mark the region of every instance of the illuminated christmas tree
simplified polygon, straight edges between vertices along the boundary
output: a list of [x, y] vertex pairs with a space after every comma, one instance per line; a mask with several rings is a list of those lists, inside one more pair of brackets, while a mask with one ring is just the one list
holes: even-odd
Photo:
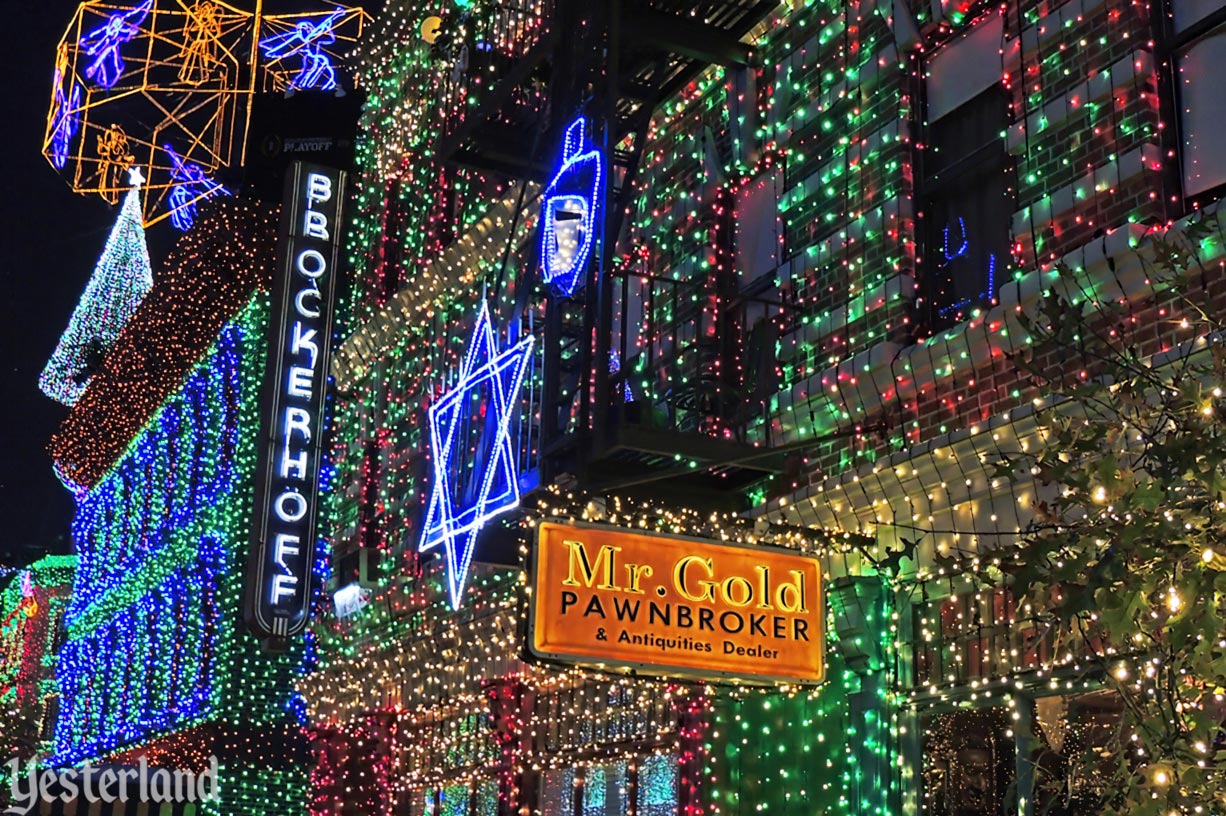
[[141, 214], [139, 174], [133, 174], [133, 182], [90, 281], [57, 346], [40, 377], [39, 386], [49, 397], [70, 406], [76, 403], [122, 329], [152, 286], [152, 273]]

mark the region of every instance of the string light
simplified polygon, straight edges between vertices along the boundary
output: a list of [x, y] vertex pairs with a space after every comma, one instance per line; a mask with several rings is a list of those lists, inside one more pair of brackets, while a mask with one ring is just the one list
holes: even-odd
[[[5, 714], [0, 720], [0, 751], [6, 756], [24, 761], [47, 748], [48, 717], [55, 713], [53, 703], [58, 694], [55, 678], [59, 629], [72, 588], [75, 556], [45, 556], [11, 577], [0, 591], [0, 710]], [[0, 770], [0, 782], [7, 782], [7, 768]]]
[[[919, 538], [913, 576], [893, 587], [907, 602], [873, 611], [867, 642], [879, 637], [886, 660], [879, 682], [836, 667], [826, 690], [789, 693], [691, 686], [692, 720], [668, 727], [660, 755], [692, 759], [702, 772], [676, 781], [677, 809], [684, 813], [813, 810], [914, 814], [937, 806], [929, 794], [974, 733], [1013, 751], [1031, 714], [1046, 739], [1102, 748], [1085, 705], [1104, 681], [1145, 682], [1161, 669], [1114, 652], [1099, 676], [1088, 680], [1089, 657], [1043, 627], [1043, 617], [1002, 586], [1005, 554], [1045, 498], [1032, 480], [1014, 483], [994, 470], [998, 455], [1042, 450], [1055, 401], [1009, 364], [1034, 344], [1019, 316], [1033, 315], [1044, 292], [1066, 292], [1075, 304], [1120, 312], [1093, 327], [1136, 343], [1145, 358], [1174, 351], [1196, 331], [1195, 310], [1177, 301], [1192, 279], [1155, 280], [1147, 231], [1182, 235], [1164, 178], [1179, 158], [1163, 146], [1175, 123], [1163, 122], [1148, 7], [1119, 2], [1070, 16], [1062, 6], [938, 4], [913, 10], [925, 47], [901, 37], [906, 8], [891, 15], [818, 0], [788, 3], [749, 35], [760, 70], [707, 69], [665, 101], [652, 118], [612, 267], [615, 358], [647, 423], [766, 447], [846, 432], [797, 455], [798, 468], [748, 488], [759, 515], [794, 525], [861, 530], [884, 540]], [[350, 801], [372, 810], [407, 799], [482, 807], [491, 778], [515, 808], [528, 798], [502, 771], [548, 774], [541, 790], [563, 809], [588, 803], [587, 777], [642, 785], [648, 739], [621, 754], [595, 733], [617, 718], [619, 691], [553, 708], [527, 726], [569, 732], [557, 750], [523, 750], [495, 772], [467, 715], [494, 716], [475, 686], [508, 677], [534, 690], [595, 685], [593, 674], [518, 665], [513, 572], [477, 566], [465, 609], [447, 611], [441, 568], [401, 552], [419, 532], [426, 464], [419, 408], [437, 394], [482, 283], [494, 288], [494, 312], [533, 326], [544, 322], [529, 280], [535, 254], [520, 223], [540, 212], [536, 191], [472, 169], [453, 169], [432, 153], [496, 85], [467, 44], [484, 43], [509, 64], [529, 50], [545, 15], [535, 3], [513, 6], [514, 36], [499, 38], [498, 14], [479, 1], [424, 28], [422, 11], [392, 3], [360, 67], [372, 92], [358, 153], [362, 171], [349, 259], [358, 276], [337, 369], [347, 395], [338, 409], [337, 484], [330, 520], [338, 553], [378, 549], [387, 568], [372, 603], [350, 622], [327, 622], [325, 669], [302, 684], [323, 743], [354, 758], [378, 745], [373, 775], [352, 758], [320, 771], [316, 813]], [[934, 54], [998, 31], [999, 84], [1010, 113], [1000, 138], [1016, 170], [1003, 185], [1014, 206], [1008, 252], [989, 251], [970, 303], [931, 267], [971, 255], [983, 236], [945, 228], [946, 247], [922, 245], [927, 208], [916, 178], [935, 155], [918, 90]], [[1221, 291], [1221, 221], [1194, 243], [1207, 278], [1195, 296], [1210, 304]], [[530, 123], [546, 107], [544, 88], [527, 81], [498, 115]], [[764, 339], [742, 337], [735, 294], [756, 285]], [[726, 525], [675, 510], [673, 532], [724, 535]], [[711, 405], [741, 405], [756, 373], [764, 375], [748, 420], [730, 421]], [[521, 456], [529, 465], [540, 457], [531, 429], [540, 418], [529, 400]], [[626, 526], [657, 526], [655, 510], [618, 511]], [[865, 562], [834, 548], [829, 556], [851, 574], [866, 572]], [[758, 373], [748, 351], [757, 343], [777, 349]], [[916, 768], [901, 747], [914, 739], [927, 756]], [[868, 781], [874, 761], [893, 768], [881, 786]], [[541, 513], [587, 515], [561, 499]], [[1098, 481], [1102, 509], [1113, 513], [1113, 489]], [[746, 247], [760, 234], [772, 237], [759, 259]], [[577, 430], [576, 412], [563, 405], [560, 424]], [[544, 385], [534, 367], [524, 383], [529, 394]], [[1154, 610], [1163, 622], [1171, 613], [1163, 590]], [[1093, 368], [1076, 366], [1075, 380], [1091, 381]], [[954, 322], [937, 331], [924, 314]], [[853, 712], [850, 696], [876, 702]]]
[[256, 286], [266, 287], [273, 267], [275, 234], [273, 215], [249, 201], [227, 198], [208, 201], [197, 229], [183, 235], [172, 249], [152, 290], [130, 320], [130, 326], [101, 361], [96, 373], [51, 441], [50, 450], [57, 474], [73, 490], [87, 490], [105, 475], [139, 431], [180, 383], [226, 320], [238, 312]]
[[51, 762], [68, 765], [101, 758], [123, 764], [144, 756], [152, 765], [199, 770], [219, 756], [221, 801], [207, 804], [209, 814], [300, 813], [307, 797], [307, 742], [291, 683], [314, 664], [308, 637], [273, 655], [264, 651], [242, 623], [243, 575], [250, 530], [268, 321], [268, 293], [276, 234], [275, 213], [243, 199], [217, 198], [202, 205], [199, 224], [177, 242], [153, 289], [54, 440], [58, 468], [78, 493], [73, 533], [78, 560], [57, 673], [61, 701]]
[[151, 267], [140, 211], [139, 184], [134, 184], [126, 196], [118, 217], [84, 293], [39, 380], [39, 388], [50, 397], [70, 406], [76, 403], [101, 365], [104, 357], [153, 285]]
[[[379, 592], [380, 599], [352, 616], [320, 628], [326, 667], [300, 681], [323, 759], [314, 774], [312, 813], [326, 813], [340, 803], [374, 809], [442, 801], [451, 807], [493, 814], [499, 799], [519, 808], [524, 778], [540, 780], [543, 812], [551, 813], [548, 796], [565, 803], [577, 786], [592, 809], [614, 785], [629, 797], [632, 780], [640, 814], [706, 813], [705, 797], [734, 813], [738, 796], [760, 807], [807, 800], [820, 787], [848, 813], [849, 779], [817, 770], [844, 761], [850, 750], [841, 735], [859, 726], [865, 739], [888, 741], [875, 724], [855, 725], [844, 695], [859, 684], [853, 671], [836, 670], [834, 683], [819, 689], [726, 687], [531, 665], [521, 661], [524, 571], [480, 566], [461, 609], [450, 609], [445, 564], [420, 562], [410, 550]], [[662, 533], [700, 535], [740, 544], [756, 541], [812, 552], [841, 552], [862, 543], [843, 534], [787, 528], [768, 532], [732, 513], [684, 509], [665, 502], [630, 502], [613, 496], [603, 500], [553, 489], [528, 512], [522, 523], [523, 557], [535, 522], [544, 518], [605, 523]], [[387, 705], [372, 707], [371, 698], [391, 694]]]

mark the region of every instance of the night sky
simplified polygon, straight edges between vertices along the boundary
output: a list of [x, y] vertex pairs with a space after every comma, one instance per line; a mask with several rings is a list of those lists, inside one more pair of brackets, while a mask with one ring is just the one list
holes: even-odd
[[100, 198], [75, 195], [40, 153], [49, 101], [55, 48], [78, 3], [61, 0], [6, 3], [5, 45], [0, 51], [0, 74], [5, 81], [3, 169], [7, 194], [3, 197], [0, 240], [0, 349], [4, 421], [0, 427], [0, 565], [21, 566], [48, 551], [68, 552], [73, 508], [72, 498], [53, 475], [45, 446], [67, 410], [42, 394], [37, 385], [38, 376], [54, 348], [94, 268], [117, 212]]

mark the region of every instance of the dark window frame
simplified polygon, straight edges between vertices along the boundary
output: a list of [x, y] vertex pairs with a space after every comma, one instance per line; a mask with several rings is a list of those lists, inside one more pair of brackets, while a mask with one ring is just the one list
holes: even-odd
[[[943, 35], [918, 56], [914, 97], [918, 100], [916, 125], [921, 149], [916, 152], [914, 163], [918, 279], [920, 284], [919, 323], [931, 330], [944, 330], [968, 319], [975, 310], [995, 305], [998, 291], [1012, 262], [1012, 219], [1017, 203], [1016, 163], [1001, 135], [1011, 126], [1008, 91], [998, 81], [935, 120], [930, 122], [928, 65], [957, 41], [939, 27]], [[948, 272], [943, 267], [965, 255], [968, 259], [984, 256], [990, 260], [972, 265], [964, 262]], [[985, 239], [975, 223], [968, 226], [967, 221], [986, 222], [994, 232]], [[986, 124], [983, 113], [998, 103], [999, 117]], [[948, 245], [951, 235], [961, 249], [950, 259]], [[972, 134], [970, 145], [958, 143], [960, 137], [965, 143], [969, 124], [971, 133], [980, 130], [977, 140]], [[947, 161], [944, 155], [957, 151], [962, 155]], [[982, 212], [984, 200], [992, 205], [987, 213]], [[962, 234], [949, 221], [956, 217]], [[970, 26], [961, 26], [958, 35]]]
[[[585, 799], [589, 772], [593, 766], [616, 763], [623, 760], [627, 763], [625, 779], [626, 793], [626, 816], [638, 816], [640, 809], [640, 778], [643, 762], [651, 755], [649, 751], [629, 757], [611, 755], [603, 758], [596, 756], [584, 759], [577, 756], [573, 765], [575, 776], [570, 816], [583, 816]], [[546, 774], [541, 773], [537, 785], [535, 810], [539, 810], [545, 794]], [[674, 804], [674, 813], [680, 813], [682, 809], [680, 782], [680, 766], [673, 766], [677, 787], [677, 798]]]
[[[921, 214], [917, 228], [921, 249], [921, 274], [927, 325], [932, 328], [946, 328], [968, 318], [973, 309], [994, 305], [998, 287], [1011, 259], [1011, 223], [1016, 200], [1015, 163], [999, 133], [1008, 127], [1008, 101], [1004, 89], [995, 84], [935, 121], [923, 123], [925, 154], [921, 158], [917, 194]], [[986, 133], [968, 145], [959, 145], [959, 139], [979, 128]], [[988, 125], [986, 115], [998, 103], [1001, 115]], [[961, 152], [959, 157], [943, 162], [941, 152]], [[958, 248], [950, 253], [951, 233]]]
[[1199, 42], [1210, 35], [1226, 29], [1226, 6], [1219, 8], [1181, 32], [1175, 32], [1174, 11], [1175, 0], [1163, 0], [1151, 5], [1151, 25], [1154, 38], [1154, 55], [1157, 66], [1159, 113], [1161, 120], [1170, 124], [1162, 132], [1160, 142], [1164, 156], [1176, 156], [1176, 161], [1164, 163], [1164, 187], [1174, 191], [1175, 195], [1163, 194], [1164, 210], [1168, 219], [1175, 219], [1195, 212], [1202, 206], [1226, 196], [1226, 181], [1194, 195], [1185, 192], [1183, 170], [1183, 150], [1182, 89], [1179, 80], [1178, 60]]

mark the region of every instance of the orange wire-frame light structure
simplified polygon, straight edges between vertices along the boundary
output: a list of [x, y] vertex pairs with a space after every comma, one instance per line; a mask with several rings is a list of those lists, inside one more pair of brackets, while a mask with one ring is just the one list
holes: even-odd
[[176, 188], [185, 187], [179, 162], [208, 177], [245, 161], [253, 97], [260, 92], [293, 92], [295, 77], [302, 74], [303, 49], [283, 49], [275, 59], [261, 53], [260, 40], [327, 21], [330, 37], [313, 45], [313, 53], [339, 62], [361, 37], [368, 18], [362, 9], [339, 6], [293, 14], [264, 15], [262, 0], [249, 10], [218, 0], [91, 0], [80, 4], [57, 47], [52, 76], [52, 89], [42, 153], [78, 194], [98, 194], [114, 205], [127, 190], [128, 169], [139, 168], [144, 179], [142, 212], [146, 228], [214, 193], [216, 188], [198, 186], [173, 196]]

